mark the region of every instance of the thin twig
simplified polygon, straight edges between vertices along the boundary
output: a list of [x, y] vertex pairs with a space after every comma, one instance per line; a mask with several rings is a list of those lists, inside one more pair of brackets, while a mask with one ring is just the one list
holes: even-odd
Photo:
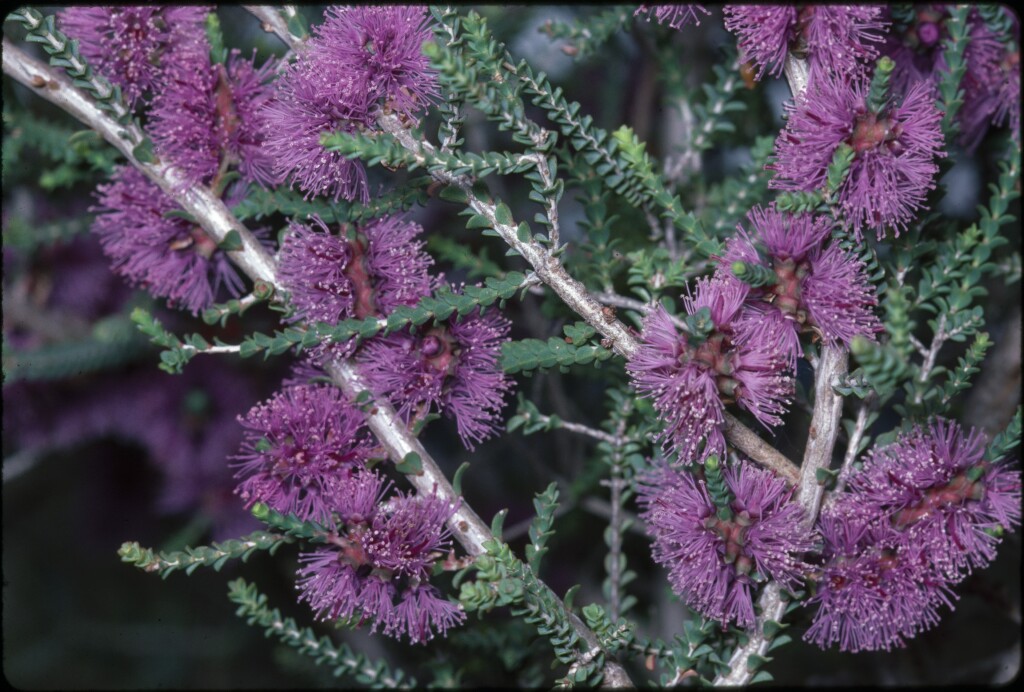
[[[279, 6], [261, 6], [243, 5], [242, 7], [261, 21], [264, 32], [273, 33], [293, 51], [298, 49], [303, 44], [303, 39], [291, 33], [285, 20], [278, 11]], [[295, 8], [290, 6], [284, 6], [280, 8], [295, 16]]]

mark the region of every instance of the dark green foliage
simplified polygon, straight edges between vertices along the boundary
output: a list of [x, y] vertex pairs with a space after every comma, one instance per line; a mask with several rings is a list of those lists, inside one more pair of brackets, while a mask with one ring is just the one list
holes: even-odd
[[334, 677], [347, 676], [359, 683], [377, 689], [417, 689], [417, 682], [399, 669], [390, 668], [384, 661], [371, 662], [366, 656], [355, 652], [345, 644], [335, 644], [326, 636], [319, 637], [309, 628], [299, 628], [292, 618], [284, 618], [278, 610], [269, 608], [266, 595], [260, 594], [256, 586], [240, 578], [229, 583], [229, 599], [239, 606], [236, 613], [239, 617], [245, 617], [247, 624], [263, 627], [267, 637], [274, 636], [300, 653], [310, 657], [318, 664], [331, 666]]
[[190, 576], [199, 566], [209, 566], [219, 572], [226, 562], [233, 559], [241, 559], [244, 563], [254, 551], [261, 550], [267, 551], [272, 555], [284, 544], [293, 542], [292, 537], [261, 531], [257, 531], [238, 539], [230, 539], [207, 546], [187, 547], [180, 551], [162, 551], [158, 553], [150, 548], [143, 548], [136, 542], [124, 542], [117, 553], [123, 562], [131, 564], [146, 572], [160, 572], [162, 578], [166, 579], [173, 572], [183, 570]]
[[556, 20], [548, 20], [539, 30], [552, 39], [568, 39], [561, 50], [578, 61], [595, 54], [616, 32], [628, 30], [633, 21], [634, 8], [630, 6], [611, 7], [587, 16], [579, 17], [570, 23]]
[[14, 349], [4, 339], [3, 350], [3, 368], [5, 383], [19, 381], [57, 380], [109, 369], [136, 360], [150, 349], [145, 340], [139, 337], [131, 322], [122, 315], [115, 315], [96, 322], [88, 335], [51, 343], [29, 350]]
[[558, 507], [558, 491], [556, 483], [551, 483], [543, 492], [537, 493], [533, 502], [536, 515], [529, 528], [530, 544], [526, 546], [525, 552], [527, 563], [535, 574], [540, 572], [541, 559], [548, 549], [546, 545], [549, 538], [554, 534], [553, 525], [555, 512]]
[[942, 129], [948, 143], [952, 142], [959, 128], [954, 119], [963, 103], [963, 90], [959, 87], [967, 68], [965, 52], [970, 41], [969, 26], [967, 19], [971, 8], [967, 5], [955, 5], [947, 8], [951, 18], [944, 23], [950, 35], [944, 42], [943, 58], [947, 68], [941, 71], [938, 88], [940, 109], [944, 112], [942, 123]]

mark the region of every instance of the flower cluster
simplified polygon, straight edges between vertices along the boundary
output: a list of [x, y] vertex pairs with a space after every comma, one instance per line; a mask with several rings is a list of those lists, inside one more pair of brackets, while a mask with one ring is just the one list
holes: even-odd
[[[360, 227], [348, 229], [347, 235], [333, 235], [318, 216], [312, 220], [323, 233], [293, 221], [280, 253], [279, 277], [291, 294], [297, 319], [335, 323], [345, 319], [387, 315], [398, 306], [411, 306], [435, 289], [438, 281], [428, 273], [433, 261], [424, 249], [424, 243], [418, 239], [424, 229], [418, 224], [395, 217], [382, 217]], [[353, 343], [344, 351], [344, 355], [352, 355]]]
[[368, 191], [363, 165], [339, 153], [326, 151], [319, 141], [322, 134], [336, 131], [353, 132], [362, 127], [372, 127], [378, 114], [392, 110], [411, 118], [438, 95], [436, 79], [420, 47], [431, 37], [425, 8], [400, 6], [359, 6], [327, 9], [325, 22], [316, 28], [313, 36], [298, 50], [298, 59], [279, 77], [275, 97], [266, 105], [266, 145], [280, 177], [291, 176], [291, 181], [310, 196], [325, 195], [367, 201]]
[[746, 284], [718, 277], [698, 280], [695, 296], [683, 298], [690, 325], [689, 333], [680, 334], [667, 311], [660, 304], [645, 318], [642, 344], [637, 354], [627, 365], [635, 387], [642, 396], [649, 396], [666, 427], [660, 436], [667, 450], [677, 455], [681, 463], [697, 462], [710, 453], [725, 454], [723, 430], [725, 402], [734, 402], [750, 412], [765, 426], [777, 425], [792, 392], [792, 379], [785, 371], [790, 358], [784, 348], [783, 323], [775, 323], [776, 332], [768, 333], [766, 338], [752, 339], [746, 327], [751, 321], [739, 319], [750, 291]]
[[107, 7], [78, 6], [65, 9], [58, 13], [61, 28], [71, 38], [79, 41], [81, 53], [98, 71], [119, 87], [129, 104], [134, 104], [150, 93], [159, 93], [167, 68], [187, 72], [207, 58], [208, 49], [203, 28], [205, 17], [211, 8], [200, 6], [141, 6]]
[[803, 526], [802, 508], [790, 499], [793, 491], [771, 473], [743, 463], [723, 470], [711, 456], [703, 468], [706, 479], [700, 479], [693, 473], [662, 467], [640, 479], [638, 500], [644, 510], [641, 515], [653, 540], [652, 552], [655, 561], [667, 568], [673, 589], [689, 607], [724, 624], [735, 622], [742, 628], [754, 624], [753, 592], [759, 582], [770, 578], [794, 589], [806, 567], [799, 557], [812, 546], [810, 534]]
[[370, 619], [371, 629], [396, 638], [407, 637], [411, 643], [423, 643], [465, 621], [465, 614], [459, 605], [444, 598], [429, 582], [432, 567], [450, 548], [450, 536], [444, 524], [456, 509], [435, 497], [409, 496], [397, 493], [385, 502], [386, 483], [375, 471], [361, 470], [346, 477], [326, 498], [337, 519], [329, 546], [300, 556], [299, 600], [308, 602], [321, 619], [348, 621], [357, 624]]
[[271, 95], [269, 81], [273, 73], [274, 60], [269, 60], [259, 69], [254, 68], [253, 59], [246, 60], [236, 51], [232, 51], [225, 64], [211, 64], [207, 53], [205, 59], [187, 69], [169, 70], [154, 99], [149, 129], [160, 156], [169, 160], [183, 171], [186, 184], [207, 184], [217, 189], [229, 166], [236, 166], [246, 182], [255, 181], [266, 186], [275, 182], [271, 154], [263, 147], [265, 127], [261, 108]]
[[284, 388], [266, 402], [256, 406], [240, 421], [247, 431], [239, 455], [236, 476], [242, 479], [236, 490], [248, 507], [259, 501], [280, 512], [322, 522], [330, 519], [332, 498], [340, 484], [369, 460], [376, 451], [366, 432], [363, 413], [346, 401], [338, 388], [326, 385], [299, 385]]
[[244, 284], [225, 254], [195, 222], [170, 213], [179, 210], [175, 202], [134, 167], [122, 167], [113, 174], [111, 181], [97, 188], [98, 205], [92, 209], [98, 213], [91, 229], [97, 234], [114, 271], [157, 296], [167, 297], [170, 303], [197, 314], [212, 303], [221, 285], [226, 286], [233, 296], [240, 295]]
[[849, 488], [821, 518], [826, 560], [813, 602], [820, 605], [806, 638], [824, 648], [837, 642], [843, 651], [890, 649], [938, 622], [937, 609], [944, 604], [952, 607], [950, 588], [973, 570], [991, 563], [1000, 535], [1020, 523], [1021, 472], [1008, 469], [1005, 463], [985, 461], [983, 438], [975, 430], [966, 435], [956, 423], [939, 419], [926, 426], [916, 426], [889, 445], [875, 449], [865, 458], [862, 468], [849, 479]]
[[[812, 329], [828, 343], [842, 342], [848, 346], [855, 336], [871, 337], [883, 328], [871, 309], [877, 305], [877, 296], [866, 275], [862, 261], [835, 242], [825, 245], [833, 225], [829, 218], [806, 213], [794, 215], [780, 212], [772, 206], [766, 209], [755, 207], [747, 214], [753, 231], [750, 235], [740, 225], [737, 235], [730, 239], [720, 260], [719, 273], [726, 277], [735, 275], [752, 284], [743, 329], [755, 342], [762, 342], [781, 332], [792, 369], [802, 352], [799, 339], [800, 329]], [[758, 270], [766, 276], [757, 279]]]
[[497, 431], [505, 395], [514, 383], [501, 369], [499, 361], [501, 343], [507, 341], [511, 323], [496, 312], [482, 313], [477, 309], [465, 316], [414, 333], [403, 331], [369, 340], [356, 355], [356, 360], [372, 391], [391, 400], [405, 420], [421, 417], [433, 411], [440, 411], [454, 418], [463, 444], [470, 449]]
[[[1014, 33], [1013, 41], [1004, 41], [988, 27], [978, 8], [972, 8], [968, 16], [968, 41], [963, 54], [964, 72], [961, 82], [963, 93], [963, 105], [957, 113], [957, 123], [960, 129], [959, 143], [970, 153], [976, 149], [990, 125], [1009, 125], [1012, 135], [1019, 140], [1020, 116], [1019, 22], [1012, 10], [1003, 7]], [[917, 81], [927, 81], [936, 85], [949, 70], [945, 54], [948, 33], [949, 8], [942, 5], [915, 5], [908, 24], [901, 25], [889, 37], [882, 52], [892, 58], [896, 65], [893, 76], [893, 91], [902, 95]]]
[[886, 227], [892, 227], [898, 235], [922, 208], [927, 192], [933, 188], [938, 167], [934, 159], [945, 155], [940, 127], [941, 115], [935, 106], [930, 85], [921, 81], [911, 87], [898, 106], [888, 98], [888, 80], [894, 64], [883, 57], [872, 80], [825, 76], [815, 81], [790, 109], [786, 127], [776, 141], [771, 188], [792, 191], [810, 191], [823, 187], [837, 150], [845, 144], [853, 149], [853, 157], [848, 173], [837, 191], [837, 201], [859, 239], [865, 228], [874, 228], [881, 239]]
[[758, 67], [757, 78], [761, 79], [766, 72], [774, 76], [781, 74], [787, 53], [807, 58], [811, 84], [826, 75], [834, 75], [846, 80], [864, 72], [867, 64], [878, 56], [878, 46], [889, 23], [883, 19], [883, 7], [874, 5], [804, 5], [728, 5], [723, 8], [726, 28], [736, 34], [745, 59], [752, 60]]

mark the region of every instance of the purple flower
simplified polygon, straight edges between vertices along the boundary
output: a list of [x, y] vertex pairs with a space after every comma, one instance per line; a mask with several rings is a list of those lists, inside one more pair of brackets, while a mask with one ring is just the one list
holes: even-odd
[[762, 341], [779, 332], [779, 321], [786, 327], [784, 349], [790, 357], [790, 367], [794, 368], [801, 351], [797, 334], [801, 327], [814, 329], [829, 343], [840, 341], [848, 345], [857, 334], [870, 338], [883, 327], [871, 310], [877, 303], [877, 298], [859, 259], [835, 243], [825, 246], [833, 225], [827, 217], [808, 214], [794, 215], [755, 206], [747, 215], [754, 232], [749, 235], [742, 227], [738, 227], [738, 234], [729, 240], [718, 271], [724, 276], [731, 276], [730, 268], [737, 262], [770, 270], [777, 278], [773, 285], [752, 288], [750, 296], [758, 300], [743, 314], [744, 329], [754, 341]]
[[95, 69], [121, 88], [127, 103], [134, 104], [144, 93], [153, 91], [159, 86], [163, 70], [169, 66], [176, 66], [188, 71], [195, 62], [204, 58], [208, 51], [204, 29], [205, 16], [213, 8], [201, 6], [151, 6], [95, 7], [82, 6], [66, 8], [58, 13], [61, 28], [70, 38], [79, 40], [81, 53]]
[[267, 147], [281, 176], [291, 175], [292, 182], [311, 196], [323, 195], [368, 201], [365, 172], [361, 164], [335, 152], [328, 152], [320, 143], [321, 134], [338, 131], [353, 133], [361, 127], [373, 127], [379, 113], [392, 110], [411, 118], [438, 96], [437, 80], [420, 48], [431, 37], [425, 8], [395, 6], [330, 8], [323, 25], [318, 26], [299, 54], [296, 62], [279, 78], [277, 95], [267, 107]]
[[240, 452], [234, 458], [238, 460], [236, 477], [242, 479], [235, 491], [248, 506], [260, 501], [280, 512], [322, 522], [330, 518], [332, 495], [342, 482], [375, 454], [375, 447], [366, 434], [363, 414], [344, 399], [339, 389], [328, 385], [288, 386], [266, 402], [256, 406], [240, 421], [247, 430]]
[[325, 14], [325, 22], [316, 29], [316, 37], [310, 41], [310, 58], [324, 64], [324, 70], [335, 74], [351, 72], [358, 76], [368, 107], [366, 124], [370, 125], [379, 110], [392, 110], [411, 118], [439, 96], [436, 75], [422, 51], [422, 45], [433, 37], [428, 22], [429, 15], [425, 7], [392, 5], [388, 6], [329, 7]]
[[265, 129], [265, 148], [274, 161], [275, 171], [280, 178], [291, 176], [292, 185], [306, 192], [307, 198], [325, 195], [336, 200], [341, 197], [366, 203], [369, 199], [365, 169], [359, 161], [349, 159], [339, 152], [328, 151], [319, 143], [323, 134], [338, 131], [353, 133], [357, 130], [356, 122], [364, 118], [365, 106], [352, 75], [339, 75], [332, 80], [313, 64], [300, 58], [277, 79], [275, 97], [264, 107]]
[[804, 639], [825, 648], [838, 643], [841, 651], [886, 650], [905, 645], [905, 640], [935, 625], [939, 621], [938, 610], [941, 605], [953, 606], [948, 583], [931, 568], [925, 548], [885, 528], [870, 528], [868, 520], [854, 502], [841, 502], [824, 512], [817, 526], [824, 539], [826, 563], [818, 580], [817, 591], [807, 604], [819, 606]]
[[[1008, 120], [1013, 134], [1018, 138], [1020, 105], [1019, 88], [1019, 52], [1012, 41], [1006, 43], [990, 30], [977, 8], [972, 8], [968, 16], [968, 41], [963, 56], [965, 71], [960, 85], [963, 90], [963, 105], [956, 115], [961, 134], [957, 140], [970, 153], [976, 149], [991, 124], [1002, 125]], [[924, 80], [937, 86], [949, 69], [945, 56], [945, 43], [949, 38], [947, 23], [950, 18], [948, 7], [941, 5], [915, 5], [912, 22], [901, 31], [892, 33], [882, 51], [896, 62], [892, 83], [893, 93], [905, 94], [913, 83]], [[1019, 32], [1019, 23], [1007, 7], [1013, 20], [1014, 33]]]
[[374, 471], [363, 470], [341, 481], [331, 497], [340, 520], [335, 526], [336, 537], [331, 546], [299, 555], [303, 565], [298, 571], [299, 600], [308, 602], [320, 619], [371, 621], [371, 633], [380, 629], [385, 635], [400, 638], [407, 636], [411, 643], [422, 643], [464, 621], [465, 615], [460, 606], [445, 599], [429, 582], [432, 567], [450, 549], [450, 535], [444, 524], [456, 509], [437, 498], [398, 494], [382, 503], [387, 488], [382, 478]]
[[263, 147], [265, 123], [261, 108], [272, 95], [268, 82], [272, 76], [273, 60], [269, 60], [257, 70], [252, 59], [247, 60], [233, 50], [225, 64], [210, 64], [209, 57], [187, 71], [179, 70], [168, 74], [154, 100], [149, 128], [160, 156], [168, 159], [184, 171], [188, 184], [201, 183], [217, 187], [218, 180], [228, 171], [228, 166], [237, 166], [245, 180], [267, 185], [276, 182], [273, 172], [273, 159]]
[[634, 16], [647, 12], [648, 22], [653, 15], [659, 23], [668, 25], [674, 29], [679, 29], [688, 24], [700, 25], [701, 18], [700, 14], [707, 15], [711, 13], [702, 5], [697, 4], [677, 5], [652, 5], [643, 4], [634, 11]]
[[937, 419], [926, 427], [916, 426], [889, 445], [871, 451], [864, 461], [862, 469], [849, 479], [849, 496], [895, 530], [906, 534], [908, 542], [925, 548], [930, 563], [946, 578], [956, 582], [973, 569], [987, 566], [994, 557], [1002, 530], [1009, 530], [1020, 523], [1021, 481], [1019, 471], [1011, 471], [1002, 463], [984, 461], [984, 438], [976, 430], [966, 435], [955, 422]]
[[[417, 239], [424, 229], [418, 224], [395, 217], [384, 217], [357, 228], [348, 228], [346, 235], [333, 235], [318, 216], [312, 220], [325, 232], [318, 232], [305, 225], [293, 222], [280, 252], [279, 275], [283, 284], [291, 293], [297, 321], [336, 323], [344, 319], [385, 316], [401, 305], [411, 306], [434, 289], [439, 282], [428, 271], [434, 260], [425, 252], [423, 241]], [[359, 343], [354, 339], [342, 344], [325, 344], [312, 349], [313, 358], [320, 361], [327, 357], [350, 357]]]
[[968, 67], [961, 84], [964, 91], [963, 104], [956, 117], [962, 131], [959, 140], [969, 154], [976, 149], [990, 125], [1002, 126], [1008, 125], [1015, 142], [1020, 143], [1020, 68], [1019, 39], [1004, 44], [986, 25], [980, 18], [976, 17], [971, 24], [970, 42], [965, 52], [965, 61]]
[[793, 38], [798, 15], [797, 7], [784, 5], [726, 5], [723, 9], [725, 27], [730, 31], [737, 34], [744, 60], [751, 60], [760, 66], [756, 76], [759, 81], [766, 73], [778, 77], [782, 72], [789, 45]]
[[92, 229], [99, 237], [105, 253], [112, 260], [112, 269], [135, 285], [145, 288], [155, 296], [166, 297], [172, 306], [179, 306], [196, 314], [210, 305], [222, 284], [235, 296], [240, 295], [244, 284], [223, 251], [218, 249], [214, 241], [194, 222], [166, 214], [179, 209], [174, 201], [135, 169], [129, 166], [116, 170], [110, 182], [97, 188], [98, 205], [92, 209], [97, 213]]
[[864, 72], [866, 64], [877, 57], [878, 49], [874, 44], [879, 43], [888, 24], [882, 17], [884, 7], [871, 5], [810, 5], [798, 7], [790, 5], [728, 5], [723, 8], [726, 28], [738, 35], [739, 44], [746, 59], [750, 59], [760, 66], [756, 79], [761, 79], [766, 72], [776, 77], [782, 72], [787, 51], [808, 59], [811, 83], [825, 75], [837, 75], [847, 78]]
[[434, 260], [424, 251], [424, 242], [416, 238], [424, 232], [420, 224], [395, 217], [383, 217], [368, 224], [348, 231], [348, 237], [331, 234], [326, 224], [316, 216], [313, 220], [323, 233], [318, 232], [305, 225], [293, 222], [281, 250], [279, 268], [281, 280], [290, 292], [300, 319], [336, 323], [344, 319], [387, 315], [400, 305], [412, 305], [433, 290], [437, 281], [428, 274]]
[[854, 156], [847, 176], [838, 191], [838, 201], [859, 239], [865, 227], [876, 229], [880, 239], [886, 227], [893, 227], [897, 235], [923, 206], [927, 191], [933, 188], [938, 168], [933, 158], [944, 156], [940, 126], [941, 115], [934, 105], [930, 85], [922, 82], [912, 87], [899, 106], [890, 104], [873, 113], [867, 101], [868, 87], [865, 79], [844, 80], [825, 76], [812, 85], [790, 110], [786, 128], [776, 140], [774, 169], [775, 175], [769, 186], [775, 189], [795, 191], [819, 189], [825, 184], [828, 167], [837, 148], [844, 143], [853, 148]]
[[665, 427], [660, 437], [666, 449], [676, 454], [682, 464], [699, 461], [709, 453], [724, 454], [725, 444], [722, 432], [725, 402], [734, 402], [751, 412], [764, 426], [777, 425], [792, 390], [792, 380], [784, 373], [787, 357], [780, 347], [783, 340], [779, 333], [760, 341], [747, 338], [738, 319], [750, 287], [737, 281], [703, 279], [698, 281], [696, 297], [683, 298], [686, 311], [693, 316], [706, 306], [710, 311], [713, 329], [702, 342], [679, 334], [665, 309], [660, 305], [645, 318], [641, 348], [626, 367], [640, 396], [649, 396]]
[[365, 343], [355, 355], [360, 369], [372, 391], [391, 400], [406, 421], [437, 411], [454, 418], [463, 444], [470, 449], [497, 431], [505, 394], [513, 387], [513, 381], [504, 374], [499, 363], [501, 344], [509, 339], [510, 322], [493, 311], [483, 314], [477, 309], [463, 317], [430, 327], [423, 327], [414, 335], [404, 331], [374, 338]]
[[736, 469], [725, 468], [723, 475], [731, 498], [725, 513], [715, 505], [705, 480], [698, 480], [693, 474], [664, 467], [640, 479], [638, 500], [644, 510], [641, 515], [653, 540], [652, 553], [655, 561], [668, 569], [673, 590], [691, 608], [724, 624], [735, 622], [743, 628], [754, 623], [753, 593], [759, 583], [772, 578], [793, 589], [806, 567], [798, 556], [811, 547], [810, 535], [802, 526], [802, 509], [790, 500], [793, 491], [769, 472], [741, 463]]

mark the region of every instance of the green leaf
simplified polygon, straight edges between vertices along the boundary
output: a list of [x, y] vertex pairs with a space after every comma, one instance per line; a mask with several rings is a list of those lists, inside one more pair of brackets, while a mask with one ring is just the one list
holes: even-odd
[[408, 452], [403, 458], [403, 460], [395, 465], [397, 470], [404, 474], [411, 475], [422, 475], [423, 471], [422, 464], [422, 460], [419, 454], [415, 452]]
[[237, 230], [231, 229], [225, 236], [222, 241], [218, 244], [218, 248], [226, 252], [233, 252], [240, 251], [244, 248], [240, 234]]

